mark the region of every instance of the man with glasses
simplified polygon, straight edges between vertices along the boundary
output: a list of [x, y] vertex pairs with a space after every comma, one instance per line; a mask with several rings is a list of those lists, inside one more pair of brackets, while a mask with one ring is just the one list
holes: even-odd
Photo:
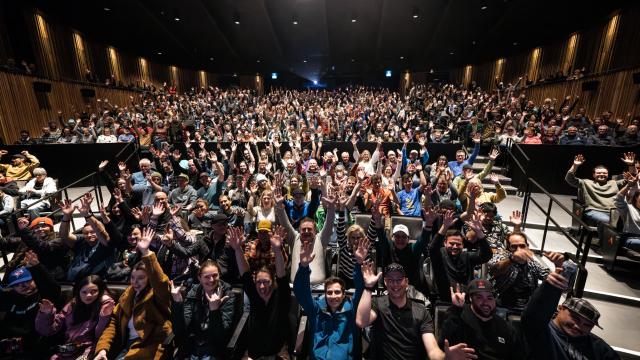
[[358, 305], [356, 316], [356, 323], [361, 329], [372, 325], [372, 335], [373, 359], [395, 360], [420, 359], [440, 359], [462, 359], [473, 356], [474, 350], [462, 343], [449, 347], [446, 339], [444, 346], [444, 352], [440, 349], [435, 338], [433, 321], [426, 307], [422, 304], [407, 297], [408, 279], [402, 266], [396, 263], [389, 264], [384, 271], [384, 282], [389, 294], [372, 298], [372, 293], [382, 273], [375, 274], [371, 262], [366, 262], [362, 267], [365, 289]]
[[[545, 279], [548, 275], [550, 271], [543, 263], [536, 260], [533, 253], [529, 248], [527, 237], [523, 234], [515, 231], [506, 238], [506, 251], [500, 249], [489, 262], [489, 274], [494, 285], [500, 306], [504, 307], [515, 312], [521, 312], [525, 307], [531, 296], [538, 286], [538, 282]], [[560, 253], [549, 252], [545, 254], [557, 267], [561, 266], [564, 259], [564, 255]]]

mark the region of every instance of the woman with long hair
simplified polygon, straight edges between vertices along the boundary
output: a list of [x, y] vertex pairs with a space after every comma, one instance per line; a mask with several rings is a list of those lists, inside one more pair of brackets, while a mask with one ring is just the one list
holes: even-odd
[[171, 356], [165, 347], [165, 343], [172, 331], [171, 316], [171, 295], [168, 277], [164, 274], [154, 252], [149, 250], [149, 246], [155, 235], [155, 231], [146, 227], [136, 245], [138, 251], [141, 256], [141, 261], [134, 265], [131, 274], [131, 285], [124, 291], [115, 308], [109, 324], [102, 334], [96, 346], [96, 356], [94, 360], [152, 359], [157, 360], [170, 358]]
[[115, 304], [114, 300], [110, 295], [105, 283], [99, 275], [92, 275], [81, 278], [73, 285], [73, 299], [64, 306], [61, 311], [57, 312], [53, 303], [45, 298], [41, 302], [35, 322], [36, 331], [43, 336], [51, 336], [64, 331], [64, 343], [58, 346], [55, 354], [50, 358], [54, 360], [88, 359], [97, 341], [106, 327], [109, 323]]
[[211, 359], [221, 359], [225, 357], [226, 346], [231, 334], [234, 315], [234, 297], [230, 285], [220, 279], [220, 267], [218, 263], [209, 259], [202, 264], [198, 272], [199, 283], [192, 286], [183, 298], [182, 287], [176, 287], [171, 283], [173, 325], [176, 336], [183, 341], [178, 359], [200, 360]]

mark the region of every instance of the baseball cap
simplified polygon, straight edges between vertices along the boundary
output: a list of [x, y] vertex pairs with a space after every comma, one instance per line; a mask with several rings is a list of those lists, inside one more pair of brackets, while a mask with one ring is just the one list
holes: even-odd
[[305, 191], [304, 190], [300, 188], [297, 188], [292, 191], [292, 195], [305, 195]]
[[256, 182], [265, 181], [267, 181], [268, 180], [266, 176], [263, 174], [258, 174], [256, 177]]
[[54, 227], [52, 219], [45, 217], [36, 217], [30, 224], [30, 229], [32, 229], [41, 224], [43, 224], [47, 225], [52, 228]]
[[23, 160], [26, 160], [26, 157], [24, 155], [20, 154], [15, 154], [11, 157], [14, 158], [19, 158]]
[[11, 287], [21, 283], [26, 282], [32, 280], [32, 276], [30, 272], [26, 267], [23, 266], [18, 268], [11, 272], [8, 279], [8, 283], [7, 287]]
[[473, 168], [473, 166], [469, 164], [464, 164], [462, 168], [464, 170], [472, 170]]
[[488, 292], [495, 293], [495, 291], [491, 282], [487, 280], [483, 279], [474, 279], [468, 284], [467, 291], [468, 294], [471, 295], [475, 293], [482, 292]]
[[589, 321], [593, 323], [597, 326], [602, 329], [598, 322], [600, 315], [599, 311], [589, 302], [587, 300], [580, 298], [573, 297], [566, 300], [562, 305], [564, 307]]
[[264, 219], [265, 220], [260, 220], [257, 225], [257, 231], [267, 231], [271, 232], [272, 228], [272, 226], [271, 221]]
[[208, 177], [209, 177], [209, 173], [205, 172], [201, 172], [199, 175], [199, 178]]
[[211, 221], [213, 222], [211, 223], [223, 222], [227, 222], [228, 220], [228, 216], [222, 213], [218, 213], [213, 216]]
[[395, 234], [399, 232], [403, 233], [408, 236], [409, 236], [409, 231], [407, 226], [403, 224], [398, 224], [394, 226], [392, 230], [392, 234]]
[[387, 265], [384, 270], [384, 274], [386, 277], [389, 273], [394, 272], [400, 272], [404, 278], [405, 276], [406, 278], [406, 274], [404, 269], [403, 266], [397, 263], [392, 263], [388, 265]]
[[179, 176], [178, 174], [178, 179], [183, 179], [187, 181], [189, 181], [189, 176], [183, 173], [182, 172]]

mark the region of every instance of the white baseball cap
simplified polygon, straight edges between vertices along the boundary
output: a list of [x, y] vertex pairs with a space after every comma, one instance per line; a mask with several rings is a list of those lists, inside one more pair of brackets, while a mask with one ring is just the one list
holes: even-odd
[[401, 232], [405, 234], [407, 236], [409, 236], [409, 231], [407, 226], [403, 224], [398, 224], [393, 227], [392, 234], [397, 234], [395, 233]]

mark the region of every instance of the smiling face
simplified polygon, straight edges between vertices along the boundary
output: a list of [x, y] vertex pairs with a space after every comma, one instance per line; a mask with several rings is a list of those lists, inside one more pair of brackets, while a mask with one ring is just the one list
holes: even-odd
[[401, 272], [397, 271], [393, 271], [386, 274], [384, 278], [384, 282], [387, 289], [389, 297], [397, 300], [405, 297], [408, 285], [408, 280]]
[[30, 281], [25, 281], [17, 284], [12, 287], [13, 290], [20, 295], [25, 296], [29, 296], [37, 292], [37, 288], [35, 282], [32, 280], [28, 280]]
[[488, 291], [484, 291], [482, 292], [478, 292], [470, 295], [471, 305], [473, 312], [477, 315], [483, 320], [487, 320], [492, 317], [495, 312], [496, 302], [494, 294]]
[[461, 235], [451, 235], [446, 238], [445, 244], [445, 248], [448, 254], [452, 256], [456, 256], [460, 254], [462, 250], [463, 246], [463, 240]]
[[335, 282], [330, 284], [325, 287], [325, 296], [327, 304], [331, 311], [334, 312], [340, 307], [343, 302], [345, 298], [345, 293], [343, 288], [339, 282]]
[[146, 271], [142, 270], [134, 270], [131, 274], [131, 285], [134, 290], [136, 294], [141, 292], [147, 286], [148, 282], [148, 277]]
[[80, 299], [85, 305], [89, 305], [93, 303], [97, 299], [100, 292], [98, 287], [97, 285], [92, 283], [88, 283], [88, 284], [83, 286], [79, 291]]
[[608, 171], [606, 168], [602, 167], [596, 167], [593, 173], [593, 177], [595, 181], [601, 184], [606, 183], [608, 179]]
[[558, 308], [559, 309], [558, 314], [554, 320], [554, 322], [561, 330], [564, 333], [570, 337], [581, 337], [589, 334], [595, 325], [595, 324], [574, 312], [560, 305]]
[[219, 274], [220, 276], [219, 269], [215, 266], [207, 266], [202, 268], [201, 269], [198, 278], [200, 283], [205, 291], [205, 292], [210, 293], [217, 289], [219, 282]]
[[256, 289], [259, 295], [263, 301], [268, 302], [269, 299], [273, 292], [273, 280], [271, 276], [268, 272], [264, 271], [259, 271], [255, 277], [255, 281]]

